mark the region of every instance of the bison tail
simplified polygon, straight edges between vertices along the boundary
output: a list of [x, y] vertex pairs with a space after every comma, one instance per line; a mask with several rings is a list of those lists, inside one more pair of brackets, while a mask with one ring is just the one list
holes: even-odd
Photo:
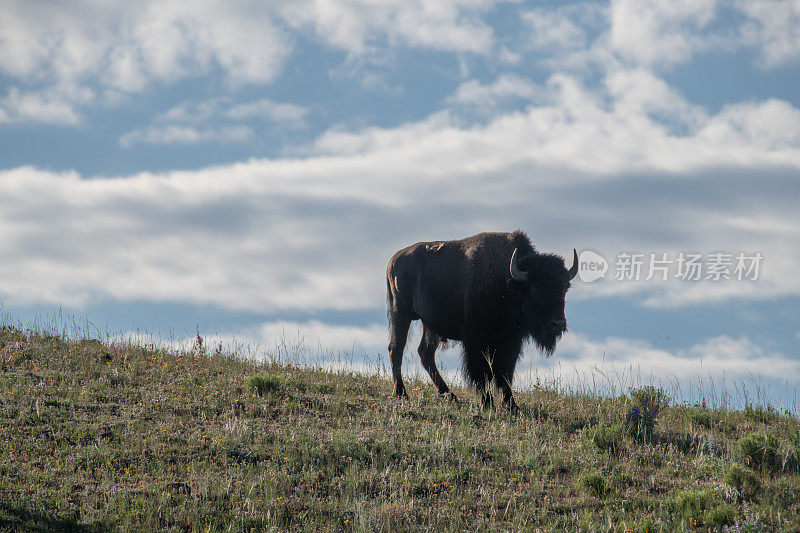
[[387, 274], [386, 281], [387, 293], [386, 297], [387, 303], [387, 316], [390, 316], [394, 307], [394, 293], [392, 285], [391, 279]]

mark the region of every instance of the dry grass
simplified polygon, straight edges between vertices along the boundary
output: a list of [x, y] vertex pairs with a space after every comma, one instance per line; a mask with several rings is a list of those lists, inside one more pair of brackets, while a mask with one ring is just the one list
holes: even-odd
[[[517, 396], [523, 412], [514, 418], [503, 412], [481, 412], [467, 391], [458, 391], [467, 402], [455, 406], [438, 398], [429, 383], [409, 383], [410, 401], [391, 398], [391, 383], [378, 377], [279, 364], [260, 364], [221, 354], [175, 352], [88, 340], [68, 341], [61, 337], [2, 327], [0, 339], [0, 529], [15, 530], [241, 531], [246, 530], [496, 530], [701, 531], [729, 526], [742, 531], [800, 530], [799, 421], [771, 410], [727, 411], [663, 404], [656, 410], [641, 404], [659, 391], [641, 390], [614, 399], [579, 393], [564, 395], [544, 387]], [[726, 475], [736, 464], [755, 473], [760, 483], [727, 483]], [[765, 453], [750, 448], [761, 441], [770, 447]]]

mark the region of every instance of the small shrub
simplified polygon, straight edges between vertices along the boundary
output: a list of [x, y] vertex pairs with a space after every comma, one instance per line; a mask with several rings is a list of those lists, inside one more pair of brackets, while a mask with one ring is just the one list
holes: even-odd
[[770, 504], [774, 506], [789, 507], [796, 505], [798, 502], [798, 476], [785, 476], [775, 480], [774, 485], [770, 487], [768, 500]]
[[651, 385], [635, 389], [629, 389], [629, 396], [634, 404], [650, 410], [656, 415], [668, 402], [668, 398], [665, 392], [662, 388], [657, 388]]
[[563, 456], [558, 454], [552, 456], [551, 463], [547, 468], [546, 472], [549, 477], [556, 477], [564, 475], [569, 473], [572, 468], [572, 466], [566, 462]]
[[310, 390], [315, 393], [327, 395], [335, 393], [335, 389], [332, 385], [326, 384], [314, 384], [310, 386]]
[[793, 434], [789, 435], [789, 441], [786, 447], [785, 454], [783, 454], [783, 470], [787, 472], [795, 473], [800, 473], [800, 428], [796, 428]]
[[652, 450], [648, 450], [639, 453], [633, 457], [635, 464], [644, 467], [652, 467], [659, 469], [664, 465], [664, 457], [662, 453]]
[[258, 375], [250, 376], [246, 381], [245, 385], [247, 389], [253, 391], [260, 396], [269, 393], [276, 392], [283, 388], [284, 382], [283, 377], [272, 374], [260, 374]]
[[630, 389], [629, 396], [633, 404], [626, 414], [623, 426], [624, 431], [634, 438], [642, 440], [649, 439], [653, 436], [657, 416], [662, 408], [667, 402], [667, 397], [663, 389], [650, 386], [646, 386], [638, 389]]
[[767, 424], [769, 424], [779, 418], [778, 412], [773, 407], [768, 405], [765, 407], [759, 405], [754, 407], [750, 404], [746, 404], [745, 407], [744, 414], [749, 418], [755, 421]]
[[598, 498], [602, 498], [606, 491], [605, 480], [600, 474], [594, 473], [583, 474], [580, 480], [581, 486], [585, 488], [589, 493]]
[[693, 490], [689, 491], [679, 491], [676, 495], [674, 501], [675, 508], [678, 513], [686, 519], [690, 520], [694, 526], [702, 526], [702, 522], [704, 512], [708, 507], [712, 499], [709, 491], [700, 491]]
[[730, 526], [734, 524], [738, 517], [738, 511], [733, 507], [726, 505], [721, 505], [712, 509], [708, 514], [708, 525], [717, 529], [721, 529], [726, 526]]
[[703, 427], [707, 429], [711, 429], [712, 425], [712, 421], [711, 416], [708, 412], [704, 411], [694, 411], [689, 413], [689, 420], [692, 425], [698, 427]]
[[643, 533], [654, 533], [658, 531], [662, 531], [664, 529], [659, 526], [653, 518], [649, 517], [644, 517], [635, 523], [633, 530]]
[[781, 470], [781, 462], [778, 453], [778, 440], [774, 435], [764, 432], [754, 432], [738, 440], [737, 446], [743, 458], [748, 465], [755, 469], [762, 469], [774, 472]]
[[609, 451], [616, 454], [621, 448], [622, 436], [622, 429], [620, 424], [608, 425], [602, 423], [594, 429], [592, 433], [592, 442], [600, 451]]
[[660, 440], [664, 443], [667, 443], [683, 454], [697, 454], [703, 445], [703, 441], [701, 436], [686, 432], [666, 432]]
[[727, 471], [724, 478], [725, 483], [729, 485], [735, 489], [740, 497], [746, 499], [751, 499], [757, 496], [761, 488], [761, 483], [756, 473], [749, 469], [736, 464], [734, 464]]
[[633, 479], [629, 476], [623, 472], [618, 471], [613, 473], [611, 477], [609, 485], [612, 489], [623, 491], [628, 487], [633, 485], [634, 483]]
[[786, 470], [796, 473], [800, 472], [800, 445], [795, 444], [791, 450], [789, 451], [785, 466]]
[[650, 408], [645, 405], [634, 405], [627, 413], [623, 425], [626, 433], [632, 437], [642, 440], [650, 439], [653, 435], [656, 421], [657, 410]]

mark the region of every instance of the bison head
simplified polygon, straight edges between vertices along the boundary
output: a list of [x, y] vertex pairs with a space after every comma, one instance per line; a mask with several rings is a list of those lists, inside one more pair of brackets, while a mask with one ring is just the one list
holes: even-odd
[[516, 248], [512, 255], [509, 268], [511, 276], [517, 283], [517, 289], [524, 294], [523, 311], [523, 326], [538, 347], [547, 355], [551, 355], [554, 351], [557, 342], [567, 329], [567, 324], [564, 310], [566, 293], [570, 286], [570, 281], [576, 276], [578, 268], [578, 255], [574, 249], [573, 265], [570, 269], [566, 268], [562, 257], [552, 254], [533, 253], [520, 258]]

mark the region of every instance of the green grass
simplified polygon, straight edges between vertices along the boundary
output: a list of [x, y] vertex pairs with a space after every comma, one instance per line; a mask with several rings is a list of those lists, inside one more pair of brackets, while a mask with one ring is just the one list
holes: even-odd
[[724, 478], [725, 483], [735, 489], [740, 499], [752, 500], [757, 497], [761, 489], [761, 483], [759, 477], [754, 471], [737, 464], [733, 464], [727, 471]]
[[470, 391], [456, 390], [464, 402], [456, 406], [439, 398], [428, 381], [407, 383], [410, 400], [394, 400], [391, 383], [377, 376], [249, 361], [220, 353], [176, 352], [88, 340], [73, 341], [3, 326], [0, 339], [0, 530], [245, 531], [249, 530], [370, 531], [381, 530], [482, 531], [706, 531], [731, 526], [750, 531], [797, 531], [800, 526], [800, 479], [797, 456], [800, 445], [800, 421], [771, 409], [731, 411], [672, 405], [659, 389], [639, 389], [614, 399], [580, 393], [563, 395], [545, 386], [516, 396], [523, 412], [514, 418], [502, 411], [481, 412]]

